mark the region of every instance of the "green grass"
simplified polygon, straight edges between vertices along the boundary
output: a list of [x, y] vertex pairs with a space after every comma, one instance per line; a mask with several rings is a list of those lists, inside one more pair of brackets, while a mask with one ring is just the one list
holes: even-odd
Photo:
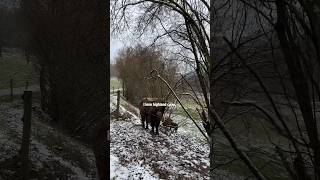
[[[285, 174], [286, 170], [282, 168], [284, 167], [278, 165], [272, 164], [268, 161], [266, 156], [259, 154], [249, 153], [250, 159], [252, 160], [254, 164], [262, 173], [264, 175], [270, 179], [275, 180], [287, 180], [291, 179]], [[238, 160], [221, 167], [220, 168], [220, 169], [240, 175], [244, 177], [253, 176], [246, 165], [240, 160]], [[216, 150], [216, 160], [222, 162], [227, 161], [225, 157], [229, 157], [238, 158], [238, 156], [229, 145], [224, 145], [220, 144], [216, 146], [218, 146], [220, 150], [217, 152]], [[276, 160], [276, 158], [274, 154], [269, 153], [268, 156], [274, 156]]]
[[[186, 109], [190, 115], [195, 121], [199, 121], [201, 120], [198, 112], [196, 109], [197, 107], [200, 111], [201, 109], [201, 108], [190, 96], [186, 96], [182, 98], [181, 97], [181, 102]], [[177, 101], [177, 106], [175, 110], [175, 113], [182, 116], [187, 117], [188, 117], [186, 113]]]
[[13, 81], [13, 87], [24, 87], [26, 84], [26, 82], [29, 82], [29, 85], [37, 84], [38, 80], [37, 75], [32, 64], [33, 63], [27, 63], [23, 54], [19, 54], [17, 51], [17, 53], [5, 54], [0, 58], [0, 89], [6, 89], [10, 88], [10, 80], [12, 77]]
[[[286, 171], [282, 166], [281, 162], [277, 160], [277, 156], [274, 151], [270, 145], [269, 138], [275, 143], [281, 145], [286, 144], [286, 140], [282, 137], [281, 137], [276, 133], [270, 130], [272, 129], [266, 124], [262, 125], [260, 121], [254, 117], [248, 115], [248, 116], [239, 117], [228, 123], [226, 126], [232, 134], [236, 139], [236, 142], [244, 147], [248, 147], [249, 143], [255, 146], [260, 147], [266, 147], [256, 151], [262, 153], [253, 153], [251, 150], [248, 155], [256, 166], [260, 169], [263, 174], [270, 179], [277, 180], [285, 180], [289, 179], [285, 173]], [[240, 175], [244, 177], [251, 175], [250, 171], [244, 163], [240, 160], [239, 160], [221, 167], [221, 169]], [[225, 157], [231, 157], [238, 158], [238, 156], [231, 147], [226, 140], [225, 144], [219, 143], [216, 144], [217, 149], [219, 149], [217, 154], [219, 154], [217, 160], [220, 161], [225, 161]], [[279, 165], [272, 164], [267, 161], [271, 158], [270, 157], [279, 164]], [[222, 138], [223, 135], [220, 132], [218, 137]], [[265, 127], [269, 132], [269, 134], [266, 134]]]
[[[268, 147], [270, 144], [269, 140], [271, 139], [274, 143], [281, 145], [288, 144], [285, 138], [279, 136], [276, 132], [272, 131], [270, 125], [260, 122], [265, 122], [265, 120], [256, 119], [260, 117], [254, 117], [251, 115], [246, 115], [235, 119], [226, 124], [227, 129], [230, 131], [237, 140], [237, 143], [246, 147], [248, 140], [252, 144], [258, 143], [257, 146], [264, 146]], [[265, 176], [271, 179], [278, 180], [285, 180], [289, 179], [285, 173], [286, 172], [281, 165], [275, 165], [268, 162], [269, 157], [275, 157], [274, 159], [275, 161], [277, 155], [272, 151], [267, 153], [267, 156], [256, 153], [249, 154], [249, 155], [254, 163], [261, 171]], [[238, 158], [238, 156], [226, 140], [225, 139], [225, 143], [215, 142], [216, 148], [216, 160], [222, 162], [226, 161], [226, 157], [231, 157]], [[237, 160], [232, 163], [227, 164], [218, 168], [220, 169], [240, 175], [244, 177], [250, 176], [251, 174], [249, 170], [245, 164], [241, 160]], [[197, 111], [194, 109], [198, 106], [192, 99], [184, 98], [183, 97], [182, 102], [185, 106], [191, 116], [198, 122], [201, 121]], [[175, 112], [182, 116], [187, 117], [186, 113], [183, 110], [179, 105], [175, 111]], [[222, 138], [224, 139], [222, 134], [218, 131], [217, 138]], [[265, 128], [268, 130], [269, 134], [266, 134]], [[281, 171], [284, 174], [280, 174]], [[280, 164], [282, 162], [277, 162]], [[236, 137], [243, 137], [239, 138]]]
[[[190, 115], [194, 120], [198, 122], [199, 121], [201, 120], [198, 113], [195, 108], [190, 108], [186, 107], [186, 109]], [[188, 117], [186, 113], [181, 106], [177, 106], [176, 111], [175, 109], [175, 114], [182, 115], [180, 116]]]
[[[242, 136], [240, 137], [247, 137], [246, 140], [242, 140], [237, 139], [238, 144], [243, 144], [241, 145], [246, 146], [247, 142], [250, 142], [258, 147], [269, 147], [269, 151], [265, 148], [261, 149], [270, 157], [275, 157], [273, 158], [275, 161], [277, 156], [273, 150], [270, 150], [272, 147], [269, 140], [281, 146], [287, 144], [287, 140], [281, 136], [279, 136], [276, 132], [271, 130], [271, 126], [269, 124], [265, 123], [262, 124], [261, 122], [265, 122], [265, 119], [260, 121], [255, 117], [249, 115], [241, 117], [235, 119], [226, 125], [234, 137]], [[264, 155], [258, 154], [251, 154], [250, 156], [252, 160], [257, 167], [262, 169], [261, 172], [266, 176], [271, 179], [278, 180], [283, 180], [290, 179], [285, 175], [286, 170], [284, 170], [280, 161], [277, 161], [281, 166], [268, 163], [268, 157]], [[245, 176], [248, 176], [250, 173], [248, 169], [244, 163], [238, 161], [223, 167], [222, 169]], [[230, 156], [237, 157], [237, 155], [229, 145], [218, 145], [223, 149], [221, 153], [222, 157], [224, 155]], [[269, 133], [267, 135], [266, 129]], [[280, 172], [283, 173], [285, 174], [280, 174]], [[240, 142], [242, 141], [247, 141], [245, 142]]]
[[115, 77], [111, 77], [113, 78], [110, 78], [110, 90], [113, 90], [114, 87], [114, 89], [118, 89], [122, 88], [122, 84], [121, 80]]

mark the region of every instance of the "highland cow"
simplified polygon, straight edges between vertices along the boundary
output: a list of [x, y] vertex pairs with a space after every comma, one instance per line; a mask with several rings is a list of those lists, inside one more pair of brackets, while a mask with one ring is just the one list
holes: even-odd
[[161, 120], [165, 110], [166, 106], [156, 106], [155, 103], [164, 103], [164, 101], [160, 99], [156, 98], [143, 98], [139, 105], [140, 114], [141, 118], [141, 121], [143, 128], [148, 129], [149, 122], [152, 128], [151, 133], [154, 133], [154, 127], [156, 130], [155, 134], [159, 134], [158, 129]]

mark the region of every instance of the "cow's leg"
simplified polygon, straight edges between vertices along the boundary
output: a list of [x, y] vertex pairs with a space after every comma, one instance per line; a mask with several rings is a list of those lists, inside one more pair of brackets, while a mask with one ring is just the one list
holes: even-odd
[[155, 123], [151, 122], [151, 132], [153, 135], [154, 131], [154, 124]]
[[141, 116], [141, 120], [142, 126], [144, 129], [145, 125], [145, 116], [142, 112]]
[[159, 135], [158, 129], [160, 122], [160, 120], [158, 120], [155, 125], [156, 125], [156, 134]]
[[147, 119], [146, 117], [146, 129], [150, 129], [148, 128], [150, 123], [150, 126], [152, 126], [152, 116], [149, 112]]
[[154, 128], [155, 124], [154, 126], [154, 120], [152, 119], [150, 119], [151, 129], [152, 127], [151, 131], [152, 135], [154, 132]]
[[150, 120], [149, 118], [146, 118], [146, 128], [144, 129], [148, 129], [148, 125]]

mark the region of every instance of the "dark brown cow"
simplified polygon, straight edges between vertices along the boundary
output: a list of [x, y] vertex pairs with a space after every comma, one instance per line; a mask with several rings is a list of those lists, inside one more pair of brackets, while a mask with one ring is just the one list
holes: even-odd
[[148, 124], [150, 123], [152, 128], [151, 133], [154, 133], [154, 128], [156, 128], [156, 134], [160, 134], [158, 132], [158, 128], [160, 124], [160, 122], [164, 113], [166, 106], [156, 106], [152, 103], [165, 103], [164, 101], [158, 98], [143, 98], [139, 105], [140, 114], [141, 118], [142, 126], [147, 129], [148, 129]]

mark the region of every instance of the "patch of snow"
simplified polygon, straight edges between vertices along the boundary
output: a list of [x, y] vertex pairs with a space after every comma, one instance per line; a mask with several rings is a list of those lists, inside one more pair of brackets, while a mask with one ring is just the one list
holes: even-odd
[[139, 179], [154, 180], [158, 179], [158, 178], [152, 175], [152, 171], [148, 168], [141, 166], [141, 164], [131, 165], [126, 167], [126, 166], [121, 165], [119, 160], [116, 156], [112, 155], [110, 155], [110, 179], [124, 180], [131, 179]]

